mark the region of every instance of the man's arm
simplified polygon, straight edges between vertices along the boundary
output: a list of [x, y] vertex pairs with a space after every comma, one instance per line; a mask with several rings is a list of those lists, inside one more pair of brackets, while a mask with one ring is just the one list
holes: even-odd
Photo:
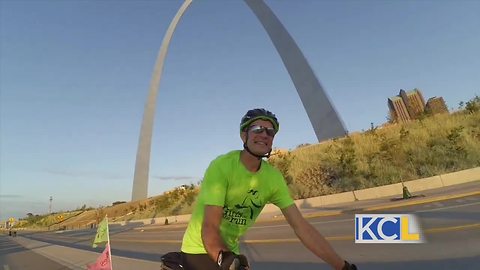
[[221, 237], [220, 232], [220, 226], [223, 214], [223, 208], [219, 206], [206, 205], [204, 213], [204, 219], [201, 232], [202, 238], [203, 243], [210, 257], [216, 262], [220, 251], [227, 251], [229, 250]]
[[345, 266], [345, 262], [333, 249], [326, 239], [308, 222], [303, 217], [295, 204], [282, 209], [283, 214], [290, 225], [293, 229], [295, 233], [304, 245], [306, 247], [316, 255], [324, 261], [329, 264], [335, 269], [340, 270]]

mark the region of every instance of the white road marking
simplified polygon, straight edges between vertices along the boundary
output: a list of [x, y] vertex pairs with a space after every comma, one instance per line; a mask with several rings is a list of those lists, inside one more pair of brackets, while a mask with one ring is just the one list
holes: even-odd
[[442, 207], [444, 204], [440, 202], [436, 202], [432, 204], [437, 207]]
[[[435, 206], [439, 207], [437, 208], [414, 211], [414, 213], [423, 212], [430, 212], [456, 208], [471, 206], [480, 204], [480, 202], [475, 202], [473, 203], [442, 207], [440, 207], [444, 205], [441, 203], [435, 203], [431, 206], [429, 207]], [[314, 222], [310, 222], [310, 224], [323, 224], [334, 223], [347, 222], [351, 222], [354, 220], [352, 219], [340, 219], [342, 220], [321, 221]], [[252, 229], [257, 229], [272, 228], [287, 227], [290, 225], [288, 224], [278, 224], [280, 225], [276, 225], [256, 226], [250, 228]]]
[[456, 205], [444, 207], [432, 209], [416, 211], [417, 212], [430, 212], [443, 210], [448, 209], [458, 208], [463, 207], [469, 206], [476, 205], [480, 204], [480, 202], [476, 202], [472, 203], [459, 205]]

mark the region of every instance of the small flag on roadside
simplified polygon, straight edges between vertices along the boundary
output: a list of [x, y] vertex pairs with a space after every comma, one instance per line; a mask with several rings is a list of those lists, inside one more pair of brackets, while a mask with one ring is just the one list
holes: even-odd
[[109, 239], [108, 234], [108, 220], [106, 216], [100, 223], [98, 227], [96, 235], [92, 245], [93, 248], [96, 248], [98, 243], [99, 244], [107, 243]]
[[111, 255], [109, 243], [107, 241], [107, 243], [104, 250], [100, 256], [97, 259], [95, 263], [88, 265], [87, 264], [87, 269], [90, 270], [112, 270], [111, 258], [110, 257]]

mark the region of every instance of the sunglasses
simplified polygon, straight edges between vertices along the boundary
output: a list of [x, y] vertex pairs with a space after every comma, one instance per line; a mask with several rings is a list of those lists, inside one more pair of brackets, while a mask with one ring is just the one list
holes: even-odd
[[264, 132], [265, 131], [268, 136], [273, 137], [275, 136], [276, 132], [274, 128], [266, 127], [258, 125], [254, 125], [250, 127], [249, 130], [250, 131], [255, 134], [260, 134]]

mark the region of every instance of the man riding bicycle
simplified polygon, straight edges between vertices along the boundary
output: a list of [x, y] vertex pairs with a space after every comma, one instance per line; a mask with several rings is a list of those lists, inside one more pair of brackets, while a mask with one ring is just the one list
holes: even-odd
[[243, 150], [236, 150], [220, 156], [211, 162], [206, 171], [192, 216], [183, 238], [181, 253], [170, 253], [162, 256], [163, 269], [176, 269], [172, 266], [177, 262], [183, 266], [178, 269], [195, 270], [225, 270], [250, 269], [246, 257], [240, 254], [239, 245], [239, 239], [254, 222], [267, 202], [278, 206], [300, 240], [310, 251], [329, 264], [333, 269], [342, 270], [357, 269], [355, 265], [351, 265], [339, 256], [320, 233], [304, 219], [289, 193], [285, 180], [279, 171], [263, 159], [269, 157], [272, 150], [273, 140], [279, 129], [279, 122], [274, 114], [264, 109], [254, 109], [248, 111], [241, 120], [240, 127], [240, 136], [243, 142]]

